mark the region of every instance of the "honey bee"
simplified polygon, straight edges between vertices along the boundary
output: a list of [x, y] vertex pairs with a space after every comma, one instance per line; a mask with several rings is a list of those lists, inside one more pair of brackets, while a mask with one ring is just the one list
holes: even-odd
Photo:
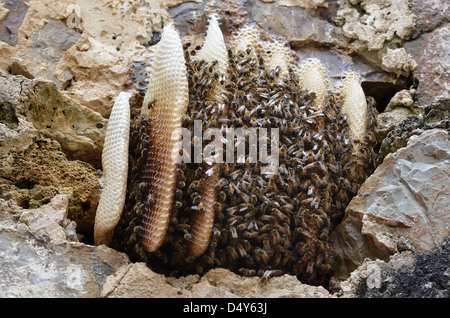
[[229, 246], [227, 247], [227, 251], [228, 257], [229, 257], [231, 261], [233, 261], [237, 260], [239, 256], [238, 255], [236, 251], [233, 246]]
[[238, 270], [239, 274], [240, 274], [244, 276], [256, 276], [257, 272], [255, 269], [241, 268]]
[[255, 251], [255, 252], [257, 259], [259, 259], [261, 264], [262, 263], [266, 264], [268, 263], [270, 259], [270, 255], [267, 252], [260, 248], [257, 248]]

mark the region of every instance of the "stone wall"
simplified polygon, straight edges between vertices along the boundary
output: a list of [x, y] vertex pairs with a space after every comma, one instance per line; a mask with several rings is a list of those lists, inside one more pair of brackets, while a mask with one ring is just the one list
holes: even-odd
[[[448, 1], [439, 0], [270, 0], [182, 1], [137, 0], [125, 1], [99, 0], [1, 0], [0, 8], [0, 254], [6, 260], [0, 276], [0, 297], [7, 297], [365, 297], [402, 296], [449, 297], [448, 259], [441, 254], [448, 252], [449, 214], [450, 112], [448, 103], [450, 51]], [[218, 12], [224, 35], [228, 37], [243, 25], [256, 24], [266, 39], [276, 38], [290, 46], [299, 60], [317, 56], [326, 66], [331, 84], [335, 85], [346, 71], [356, 71], [362, 75], [364, 91], [378, 102], [377, 138], [384, 161], [363, 186], [346, 211], [345, 217], [334, 233], [336, 258], [335, 275], [329, 290], [302, 284], [295, 277], [287, 275], [269, 280], [268, 288], [260, 289], [257, 278], [244, 278], [221, 269], [214, 270], [203, 277], [166, 278], [152, 272], [141, 263], [131, 264], [125, 255], [108, 248], [91, 246], [93, 222], [102, 184], [101, 157], [105, 129], [111, 108], [118, 93], [124, 91], [132, 92], [132, 110], [135, 115], [145, 92], [154, 44], [158, 43], [163, 25], [174, 22], [184, 41], [201, 45], [209, 13]], [[421, 275], [428, 288], [408, 291], [403, 280], [394, 273], [399, 270], [412, 282]], [[427, 262], [440, 264], [434, 274], [422, 275]]]

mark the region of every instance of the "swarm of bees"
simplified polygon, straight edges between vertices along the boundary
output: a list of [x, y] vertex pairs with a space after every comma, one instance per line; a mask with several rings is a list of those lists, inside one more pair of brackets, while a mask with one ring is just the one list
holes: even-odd
[[[155, 271], [169, 275], [202, 274], [215, 267], [223, 267], [242, 275], [267, 278], [288, 273], [296, 275], [302, 283], [325, 285], [332, 273], [333, 257], [330, 233], [340, 220], [349, 201], [357, 192], [361, 184], [376, 167], [377, 157], [374, 151], [374, 128], [376, 112], [374, 99], [364, 97], [364, 101], [352, 100], [344, 89], [338, 94], [311, 91], [301, 73], [313, 74], [320, 62], [311, 59], [311, 69], [302, 69], [295, 62], [280, 58], [287, 55], [284, 47], [278, 63], [274, 50], [278, 45], [270, 44], [270, 55], [260, 41], [241, 41], [246, 36], [241, 33], [230, 47], [222, 51], [226, 58], [198, 58], [203, 52], [187, 46], [183, 48], [188, 92], [188, 105], [179, 117], [180, 126], [193, 132], [195, 120], [202, 120], [202, 134], [209, 128], [218, 128], [225, 136], [230, 128], [253, 128], [278, 129], [279, 145], [277, 172], [270, 174], [261, 173], [266, 163], [250, 161], [249, 135], [245, 141], [245, 157], [231, 163], [199, 162], [168, 164], [170, 152], [181, 149], [160, 140], [161, 129], [156, 129], [160, 105], [157, 98], [146, 98], [145, 112], [132, 120], [129, 146], [129, 163], [126, 200], [121, 219], [115, 229], [112, 246], [127, 253], [133, 261], [144, 261]], [[164, 204], [168, 207], [161, 242], [152, 247], [145, 243], [151, 229], [159, 227], [150, 216]], [[364, 135], [355, 135], [348, 119], [354, 109], [352, 103], [363, 103], [354, 107], [364, 107]], [[211, 19], [211, 28], [216, 26], [217, 20]], [[238, 155], [235, 144], [234, 159]], [[350, 111], [342, 112], [346, 106]]]

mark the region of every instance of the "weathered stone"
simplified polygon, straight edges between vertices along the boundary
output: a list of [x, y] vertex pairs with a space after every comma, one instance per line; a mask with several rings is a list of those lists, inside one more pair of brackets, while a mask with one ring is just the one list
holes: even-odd
[[[392, 71], [408, 76], [409, 66], [405, 68], [404, 64], [387, 63], [390, 59], [388, 49], [395, 49], [400, 47], [404, 42], [414, 31], [414, 14], [410, 11], [408, 1], [406, 0], [397, 1], [391, 0], [370, 0], [354, 1], [342, 0], [334, 20], [336, 27], [331, 32], [333, 36], [341, 42], [346, 43], [346, 46], [363, 56], [368, 60], [377, 65], [382, 66], [383, 57], [386, 63], [392, 65], [385, 70]], [[394, 70], [394, 66], [400, 67]]]
[[450, 25], [448, 23], [428, 33], [423, 34], [413, 41], [405, 43], [404, 48], [417, 62], [417, 67], [414, 73], [415, 78], [418, 82], [416, 93], [417, 103], [422, 106], [427, 105], [440, 98], [449, 98], [450, 86], [449, 88], [450, 76], [448, 71], [450, 68], [450, 57], [448, 53], [450, 50]]
[[425, 107], [424, 110], [423, 116], [409, 116], [401, 122], [393, 129], [388, 134], [383, 140], [381, 144], [379, 153], [383, 158], [388, 154], [396, 151], [401, 148], [406, 146], [409, 138], [413, 135], [417, 135], [426, 130], [435, 129], [437, 128], [446, 130], [450, 132], [450, 99], [440, 99]]
[[424, 107], [416, 107], [413, 100], [415, 92], [414, 88], [410, 90], [405, 90], [398, 91], [390, 101], [383, 113], [379, 114], [377, 117], [377, 124], [375, 130], [377, 140], [379, 145], [381, 144], [388, 134], [388, 133], [394, 129], [405, 119], [410, 116], [419, 115], [424, 112]]
[[12, 201], [21, 207], [26, 209], [31, 208], [35, 209], [48, 202], [58, 193], [69, 195], [69, 201], [68, 218], [78, 223], [78, 230], [86, 235], [92, 232], [96, 208], [98, 203], [100, 188], [98, 179], [101, 174], [90, 165], [80, 161], [68, 160], [57, 142], [40, 137], [27, 148], [18, 152], [13, 151], [0, 158], [0, 198]]
[[18, 205], [11, 201], [3, 200], [5, 199], [0, 198], [0, 228], [9, 229], [17, 229], [17, 224], [20, 217], [21, 211], [22, 213], [22, 208], [18, 206]]
[[377, 125], [375, 129], [375, 132], [378, 144], [381, 144], [386, 137], [390, 131], [394, 130], [398, 125], [408, 117], [413, 116], [414, 114], [409, 107], [395, 107], [397, 108], [390, 110], [392, 111], [382, 113], [377, 116]]
[[387, 156], [384, 161], [362, 186], [357, 196], [353, 198], [346, 210], [346, 214], [342, 223], [337, 228], [337, 240], [344, 250], [337, 246], [338, 260], [338, 275], [344, 276], [354, 270], [353, 266], [367, 258], [373, 259], [378, 258], [384, 259], [393, 254], [404, 249], [414, 248], [423, 253], [439, 247], [445, 237], [450, 235], [448, 207], [450, 203], [450, 179], [448, 175], [450, 168], [450, 146], [449, 133], [442, 130], [435, 129], [425, 131], [420, 135], [410, 139], [407, 147]]
[[181, 37], [189, 35], [198, 34], [206, 31], [207, 16], [205, 12], [204, 3], [185, 2], [175, 7], [169, 9], [168, 12], [170, 16], [175, 23]]
[[68, 206], [69, 200], [67, 195], [56, 195], [49, 203], [40, 207], [40, 208], [23, 211], [20, 216], [19, 220], [22, 224], [18, 228], [19, 231], [28, 231], [39, 234], [48, 236], [52, 243], [56, 244], [67, 240], [65, 228], [68, 224], [67, 219]]
[[399, 39], [404, 39], [414, 31], [414, 15], [410, 12], [408, 1], [378, 0], [372, 0], [352, 1], [343, 0], [337, 13], [336, 23], [342, 27], [342, 33], [347, 38], [354, 41], [350, 44], [360, 52], [364, 50], [373, 51], [381, 50], [385, 45], [385, 43], [394, 40], [396, 35]]
[[65, 70], [63, 78], [59, 79], [54, 76], [55, 70], [64, 53], [68, 50], [77, 42], [81, 35], [76, 29], [68, 27], [59, 21], [51, 20], [35, 32], [31, 37], [31, 45], [18, 53], [13, 64], [12, 73], [23, 75], [29, 78], [43, 77], [56, 83], [59, 89], [66, 87], [73, 76], [69, 70]]
[[[0, 117], [0, 157], [4, 156], [13, 150], [18, 151], [25, 149], [30, 146], [33, 142], [39, 131], [30, 123], [22, 118], [16, 118], [13, 111], [11, 114], [12, 115], [11, 120], [4, 119], [3, 121]], [[0, 112], [7, 109], [7, 107], [12, 105], [2, 104], [3, 109]]]
[[270, 279], [264, 284], [259, 277], [243, 277], [221, 268], [211, 270], [202, 277], [194, 275], [178, 278], [171, 277], [167, 278], [150, 270], [144, 263], [136, 263], [121, 267], [114, 275], [109, 277], [102, 291], [102, 297], [133, 297], [140, 298], [144, 297], [173, 298], [232, 298], [236, 297], [245, 298], [284, 298], [288, 297], [293, 298], [325, 298], [334, 297], [322, 287], [310, 286], [303, 284], [295, 277], [291, 275], [286, 275]]
[[192, 292], [194, 297], [210, 297], [222, 293], [227, 297], [227, 295], [234, 295], [238, 297], [249, 298], [326, 298], [332, 297], [325, 288], [303, 284], [293, 275], [285, 275], [269, 279], [266, 283], [262, 283], [260, 277], [243, 277], [230, 272], [227, 270], [219, 268], [210, 271], [203, 276], [198, 284], [192, 287]]
[[449, 2], [445, 0], [410, 0], [410, 7], [411, 11], [415, 16], [415, 32], [411, 35], [410, 39], [415, 39], [420, 35], [431, 31], [448, 22], [449, 12]]
[[0, 104], [5, 105], [5, 109], [0, 110], [0, 120], [4, 116], [4, 121], [10, 124], [21, 122], [17, 134], [31, 133], [31, 129], [25, 121], [32, 123], [35, 128], [45, 132], [49, 136], [60, 143], [61, 147], [70, 160], [82, 160], [91, 164], [97, 168], [101, 166], [101, 153], [103, 146], [104, 132], [107, 121], [99, 114], [81, 105], [62, 95], [54, 82], [41, 79], [29, 80], [19, 76], [0, 76]]
[[21, 26], [28, 10], [28, 6], [29, 0], [6, 0], [1, 8], [3, 10], [0, 14], [0, 41], [6, 42], [10, 45], [15, 46], [18, 40], [18, 31]]
[[[17, 27], [21, 29], [15, 37], [15, 46], [0, 41], [0, 73], [4, 74], [10, 72], [32, 78], [40, 76], [53, 81], [69, 96], [79, 103], [96, 111], [107, 118], [116, 96], [130, 86], [129, 77], [129, 65], [136, 61], [146, 60], [147, 46], [155, 32], [160, 32], [163, 25], [169, 22], [170, 18], [167, 9], [183, 2], [178, 0], [170, 1], [153, 0], [149, 2], [132, 1], [125, 4], [110, 0], [91, 1], [87, 0], [68, 0], [56, 1], [52, 0], [32, 1], [25, 6], [24, 1], [9, 0], [5, 3], [21, 3], [26, 10]], [[15, 10], [11, 9], [1, 22], [0, 26], [9, 25]], [[11, 35], [6, 28], [6, 36]]]
[[[396, 153], [386, 157], [383, 163], [373, 177], [359, 193], [357, 198], [347, 208], [355, 213], [362, 212], [368, 221], [386, 225], [386, 229], [401, 237], [408, 238], [419, 251], [428, 251], [438, 247], [444, 238], [450, 234], [450, 216], [447, 212], [450, 201], [450, 178], [447, 173], [450, 169], [450, 141], [448, 132], [440, 130], [429, 130], [420, 135], [410, 139], [408, 147], [400, 150]], [[371, 237], [374, 242], [378, 241], [388, 248], [395, 246], [395, 242], [391, 242], [390, 238], [379, 235], [375, 232], [370, 223], [363, 224], [362, 233]], [[358, 198], [368, 195], [362, 203]], [[376, 189], [375, 193], [369, 190]], [[384, 221], [378, 222], [379, 218]]]
[[128, 263], [128, 258], [123, 254], [102, 246], [96, 247], [74, 242], [68, 242], [57, 244], [52, 244], [47, 236], [9, 229], [0, 228], [0, 256], [2, 260], [2, 269], [0, 273], [0, 298], [22, 298], [26, 297], [39, 298], [61, 298], [100, 297], [101, 290], [108, 276], [112, 274], [120, 267]]
[[407, 251], [393, 255], [387, 263], [381, 260], [371, 261], [367, 260], [356, 270], [354, 271], [348, 279], [340, 284], [340, 290], [337, 294], [343, 297], [398, 298], [450, 298], [450, 239], [448, 236], [437, 249], [424, 253], [419, 253], [416, 251]]
[[88, 297], [100, 297], [100, 293], [107, 277], [115, 272], [118, 268], [129, 263], [129, 259], [125, 254], [117, 252], [104, 246], [95, 247], [79, 243], [75, 231], [75, 222], [67, 219], [69, 204], [67, 195], [56, 195], [46, 204], [36, 209], [24, 209], [16, 205], [11, 201], [0, 200], [0, 256], [2, 260], [2, 269], [0, 273], [0, 297], [5, 298], [17, 297], [50, 298], [69, 297], [73, 298]]
[[319, 7], [328, 7], [328, 0], [277, 0], [278, 5], [283, 6], [296, 6], [307, 9], [316, 9]]
[[[390, 101], [385, 111], [390, 111], [399, 106], [406, 107], [412, 107], [414, 102], [413, 99], [415, 94], [415, 90], [414, 89], [406, 90], [406, 89], [397, 93]], [[416, 110], [419, 112], [417, 113], [422, 113], [424, 109], [420, 108], [420, 110]]]
[[387, 71], [394, 73], [399, 77], [402, 75], [408, 77], [411, 72], [416, 69], [417, 63], [412, 57], [412, 56], [407, 53], [404, 48], [390, 49], [388, 48], [386, 53], [383, 55], [382, 60], [381, 66]]
[[102, 297], [119, 298], [168, 298], [188, 296], [184, 290], [172, 287], [171, 285], [167, 284], [164, 275], [158, 274], [148, 268], [145, 263], [136, 263], [123, 266], [112, 276], [108, 277], [101, 294]]
[[283, 36], [289, 41], [292, 47], [296, 47], [311, 43], [319, 43], [324, 44], [331, 43], [329, 32], [331, 26], [319, 11], [310, 10], [295, 6], [288, 7], [279, 5], [275, 3], [264, 3], [260, 1], [250, 0], [240, 0], [239, 2], [250, 14], [254, 21], [267, 31], [270, 31]]

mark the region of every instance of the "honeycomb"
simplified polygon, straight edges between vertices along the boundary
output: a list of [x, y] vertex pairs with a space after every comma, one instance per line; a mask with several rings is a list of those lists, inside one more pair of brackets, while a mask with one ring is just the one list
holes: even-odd
[[367, 129], [366, 125], [367, 123], [368, 109], [365, 95], [361, 85], [361, 78], [359, 74], [355, 72], [346, 72], [342, 81], [342, 83], [339, 88], [338, 97], [342, 104], [342, 113], [346, 115], [350, 127], [352, 140], [362, 140], [366, 133]]
[[128, 164], [128, 151], [130, 127], [130, 109], [129, 100], [132, 94], [123, 92], [118, 95], [112, 108], [105, 135], [104, 146], [102, 154], [102, 162], [104, 181], [104, 187], [98, 205], [95, 219], [94, 234], [94, 240], [96, 245], [104, 244], [109, 245], [113, 236], [113, 232], [121, 216], [125, 198], [127, 182]]
[[260, 36], [258, 31], [255, 26], [251, 25], [249, 26], [245, 26], [239, 30], [237, 34], [235, 35], [231, 44], [231, 47], [234, 55], [240, 54], [238, 53], [244, 51], [249, 47], [253, 48], [252, 49], [252, 55], [260, 54], [264, 54], [265, 50], [263, 45], [260, 40]]
[[315, 102], [319, 110], [323, 110], [325, 106], [325, 100], [328, 93], [328, 86], [329, 84], [326, 71], [319, 59], [313, 58], [309, 58], [302, 63], [297, 69], [297, 73], [299, 80], [300, 85], [305, 89], [316, 94]]
[[[190, 224], [192, 238], [188, 245], [188, 249], [191, 256], [198, 257], [204, 253], [209, 244], [214, 221], [214, 203], [217, 198], [217, 192], [214, 187], [219, 178], [218, 170], [216, 164], [209, 165], [204, 163], [202, 177], [206, 180], [205, 184], [199, 192], [201, 199], [197, 210], [192, 210], [189, 224]], [[219, 74], [226, 74], [228, 67], [228, 56], [223, 36], [219, 26], [217, 16], [213, 15], [210, 19], [205, 42], [201, 50], [192, 60], [203, 61], [209, 64], [217, 62], [213, 69]], [[203, 99], [203, 102], [223, 102], [220, 93], [224, 87], [218, 82], [216, 82], [207, 97]]]
[[228, 67], [227, 49], [225, 43], [222, 32], [220, 29], [217, 15], [212, 15], [210, 19], [206, 38], [203, 46], [198, 54], [193, 58], [199, 61], [203, 60], [211, 63], [212, 62], [217, 61], [219, 66], [217, 70], [222, 73], [225, 74]]
[[148, 188], [148, 200], [145, 202], [142, 225], [139, 229], [139, 235], [144, 248], [149, 252], [157, 250], [162, 243], [168, 227], [176, 178], [175, 173], [178, 161], [178, 155], [181, 148], [181, 119], [186, 110], [188, 102], [188, 93], [187, 76], [183, 50], [180, 38], [172, 24], [165, 27], [156, 49], [149, 81], [148, 90], [144, 99], [141, 115], [147, 117], [152, 124], [149, 133], [150, 144], [145, 165], [142, 172], [142, 181]]
[[275, 70], [278, 66], [279, 70], [279, 79], [281, 80], [289, 77], [288, 70], [290, 66], [291, 68], [292, 63], [290, 53], [290, 49], [278, 41], [272, 42], [264, 42], [264, 53], [262, 54], [264, 59], [265, 68], [270, 71], [271, 70]]

